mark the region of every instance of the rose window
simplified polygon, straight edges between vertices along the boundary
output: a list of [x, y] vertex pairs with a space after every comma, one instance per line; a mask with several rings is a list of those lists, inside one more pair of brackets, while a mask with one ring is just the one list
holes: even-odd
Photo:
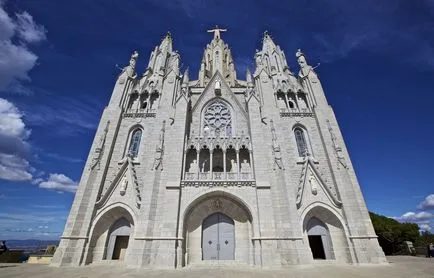
[[215, 102], [209, 106], [206, 110], [204, 114], [204, 127], [203, 131], [205, 136], [215, 137], [226, 136], [231, 136], [232, 132], [232, 125], [230, 109], [222, 102]]

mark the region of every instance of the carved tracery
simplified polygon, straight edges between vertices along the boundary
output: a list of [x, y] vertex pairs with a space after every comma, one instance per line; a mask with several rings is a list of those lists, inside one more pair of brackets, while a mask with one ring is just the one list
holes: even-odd
[[203, 115], [203, 135], [206, 137], [230, 137], [232, 134], [232, 120], [230, 108], [227, 105], [220, 101], [216, 101], [207, 107]]

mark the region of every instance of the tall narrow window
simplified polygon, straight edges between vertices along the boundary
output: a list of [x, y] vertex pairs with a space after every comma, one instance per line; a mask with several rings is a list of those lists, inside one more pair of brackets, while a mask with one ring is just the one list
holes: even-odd
[[298, 150], [299, 156], [301, 157], [305, 156], [306, 152], [308, 151], [307, 144], [304, 132], [301, 128], [298, 127], [294, 129], [294, 132]]
[[139, 150], [140, 143], [142, 134], [142, 130], [138, 129], [134, 131], [131, 137], [129, 150], [129, 154], [133, 156], [131, 157], [137, 157]]

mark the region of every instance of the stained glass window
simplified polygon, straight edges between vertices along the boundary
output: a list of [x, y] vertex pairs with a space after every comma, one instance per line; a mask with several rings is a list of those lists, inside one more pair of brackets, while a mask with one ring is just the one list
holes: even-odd
[[131, 137], [129, 150], [129, 154], [133, 156], [131, 157], [137, 157], [139, 150], [140, 143], [142, 134], [142, 130], [138, 129], [134, 131]]

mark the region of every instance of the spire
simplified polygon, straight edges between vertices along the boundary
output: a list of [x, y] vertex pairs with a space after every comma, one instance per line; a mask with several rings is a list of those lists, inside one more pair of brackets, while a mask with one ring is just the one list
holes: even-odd
[[206, 31], [209, 33], [213, 33], [214, 36], [210, 43], [205, 48], [201, 64], [199, 75], [199, 81], [200, 86], [206, 86], [206, 85], [212, 77], [218, 71], [221, 75], [225, 77], [225, 81], [231, 86], [235, 86], [236, 74], [232, 57], [231, 52], [228, 46], [221, 38], [221, 32], [226, 32], [228, 29], [222, 29], [217, 26], [216, 27]]
[[162, 40], [161, 44], [160, 42], [160, 47], [159, 47], [161, 51], [173, 52], [172, 51], [172, 39], [171, 34], [168, 30], [167, 32]]
[[189, 69], [187, 68], [184, 73], [183, 77], [182, 86], [185, 87], [183, 86], [188, 86], [189, 82]]
[[264, 31], [263, 36], [263, 46], [262, 51], [269, 51], [277, 47], [270, 35], [268, 31]]
[[253, 83], [252, 80], [252, 76], [250, 71], [247, 67], [246, 76], [246, 80], [248, 85]]

